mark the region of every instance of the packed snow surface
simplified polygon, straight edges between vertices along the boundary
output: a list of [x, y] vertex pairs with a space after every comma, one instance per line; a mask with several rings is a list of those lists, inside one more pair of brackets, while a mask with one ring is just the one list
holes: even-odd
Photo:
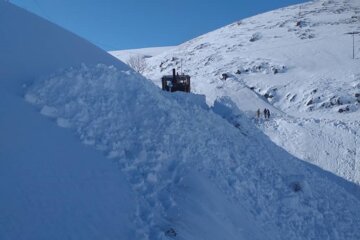
[[[295, 157], [273, 143], [238, 106], [238, 102], [227, 96], [218, 96], [209, 108], [203, 95], [163, 92], [152, 83], [109, 55], [83, 40], [45, 21], [4, 2], [0, 2], [0, 33], [8, 33], [6, 37], [0, 39], [0, 61], [7, 68], [0, 68], [0, 197], [0, 239], [168, 239], [207, 240], [230, 239], [360, 239], [360, 190], [358, 186]], [[257, 93], [244, 91], [249, 98]], [[63, 51], [50, 47], [60, 45]]]
[[218, 97], [229, 96], [235, 104], [250, 117], [255, 118], [256, 109], [269, 108], [272, 114], [270, 121], [258, 120], [257, 124], [274, 142], [299, 158], [317, 165], [355, 183], [360, 184], [360, 67], [360, 36], [355, 34], [355, 59], [352, 59], [352, 36], [346, 33], [360, 31], [360, 0], [318, 0], [276, 10], [239, 21], [184, 43], [168, 51], [147, 60], [148, 67], [143, 74], [160, 86], [160, 76], [170, 74], [173, 68], [190, 75], [192, 80], [192, 92], [206, 95], [207, 103], [211, 106]]

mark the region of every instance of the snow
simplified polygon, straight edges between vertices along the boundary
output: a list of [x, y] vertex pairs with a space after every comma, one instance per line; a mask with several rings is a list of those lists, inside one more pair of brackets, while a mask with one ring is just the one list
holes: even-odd
[[120, 60], [125, 63], [127, 63], [130, 58], [139, 56], [146, 59], [149, 58], [153, 57], [162, 53], [166, 51], [168, 51], [175, 47], [172, 46], [169, 46], [165, 47], [155, 47], [147, 48], [133, 49], [123, 50], [109, 51], [109, 53]]
[[133, 227], [131, 223], [132, 213], [135, 209], [132, 192], [124, 177], [117, 171], [116, 166], [110, 162], [98, 152], [82, 145], [70, 132], [59, 128], [52, 122], [40, 115], [18, 96], [10, 94], [2, 89], [0, 105], [0, 128], [1, 132], [0, 143], [0, 238], [5, 240], [18, 239], [118, 239], [124, 237], [133, 240]]
[[[360, 105], [359, 98], [360, 94], [359, 49], [360, 41], [358, 36], [355, 37], [355, 49], [356, 59], [352, 59], [352, 37], [344, 33], [359, 30], [359, 16], [360, 8], [359, 1], [342, 0], [336, 1], [326, 1], [318, 0], [277, 10], [238, 21], [229, 25], [184, 43], [168, 51], [147, 60], [148, 67], [143, 74], [160, 86], [161, 76], [171, 73], [172, 68], [181, 69], [192, 77], [192, 92], [206, 95], [208, 105], [212, 106], [217, 99], [227, 95], [243, 111], [250, 117], [255, 118], [255, 110], [267, 108], [273, 113], [271, 121], [264, 124], [261, 120], [258, 125], [274, 142], [299, 158], [317, 165], [355, 183], [360, 184], [359, 131]], [[229, 78], [224, 81], [221, 74], [227, 74]]]
[[[183, 93], [165, 93], [148, 81], [136, 75], [129, 75], [128, 71], [118, 70], [112, 66], [100, 65], [89, 67], [84, 65], [57, 73], [47, 80], [35, 83], [27, 89], [26, 98], [41, 109], [45, 107], [57, 110], [50, 117], [54, 119], [65, 119], [82, 142], [90, 144], [118, 162], [121, 169], [137, 194], [136, 226], [138, 239], [158, 239], [164, 236], [167, 230], [174, 228], [181, 239], [218, 239], [221, 235], [228, 239], [247, 239], [250, 235], [255, 239], [263, 239], [269, 233], [276, 239], [338, 238], [351, 239], [358, 237], [357, 225], [360, 221], [359, 188], [334, 176], [330, 176], [318, 168], [303, 163], [275, 145], [258, 130], [244, 115], [229, 98], [219, 99], [211, 111], [198, 101], [202, 98]], [[299, 193], [294, 192], [294, 185], [300, 186]], [[223, 207], [225, 205], [237, 209], [232, 211]], [[209, 231], [209, 223], [216, 232]], [[199, 103], [192, 104], [192, 97]], [[334, 198], [335, 192], [343, 193]]]
[[[69, 130], [59, 128], [24, 101], [24, 92], [28, 85], [32, 82], [58, 70], [83, 63], [93, 64], [99, 61], [129, 70], [126, 66], [84, 40], [8, 3], [0, 1], [0, 160], [0, 238], [5, 240], [20, 239], [134, 239], [134, 227], [131, 223], [135, 209], [134, 194], [129, 184], [122, 173], [118, 171], [117, 166], [106, 158], [99, 152], [80, 143]], [[54, 116], [56, 109], [45, 105], [40, 111], [43, 115]], [[57, 122], [63, 127], [67, 125], [60, 117]]]
[[[251, 109], [244, 113], [232, 96], [214, 97], [216, 101], [208, 107], [209, 96], [191, 94], [162, 92], [157, 86], [114, 58], [85, 41], [60, 28], [4, 2], [0, 2], [0, 33], [8, 32], [6, 38], [0, 40], [0, 63], [6, 68], [0, 68], [0, 196], [0, 239], [185, 239], [189, 240], [248, 239], [360, 239], [360, 191], [359, 186], [297, 158], [275, 144], [260, 130], [248, 115]], [[258, 93], [238, 87], [248, 94], [249, 102], [264, 104]], [[51, 47], [59, 45], [64, 51]], [[279, 109], [276, 115], [280, 116], [284, 113]]]

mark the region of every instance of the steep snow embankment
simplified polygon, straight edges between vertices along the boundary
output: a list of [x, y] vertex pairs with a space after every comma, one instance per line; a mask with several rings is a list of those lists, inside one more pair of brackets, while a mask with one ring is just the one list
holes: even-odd
[[[224, 213], [220, 211], [214, 216], [211, 206], [222, 209], [222, 204], [228, 201], [226, 197], [216, 197], [222, 202], [215, 202], [209, 207], [206, 198], [208, 192], [218, 191], [211, 186], [207, 186], [201, 176], [193, 176], [195, 172], [189, 173], [187, 162], [193, 163], [197, 158], [194, 154], [201, 158], [201, 152], [207, 151], [206, 146], [198, 144], [206, 133], [201, 133], [197, 127], [190, 124], [192, 115], [197, 116], [202, 108], [207, 108], [205, 103], [195, 97], [191, 100], [178, 96], [180, 102], [190, 107], [191, 112], [186, 112], [183, 108], [168, 97], [162, 96], [159, 90], [149, 82], [130, 75], [128, 71], [119, 71], [113, 67], [100, 65], [95, 68], [83, 67], [61, 73], [46, 81], [33, 86], [26, 96], [27, 101], [41, 105], [40, 113], [56, 119], [57, 125], [75, 129], [82, 142], [105, 152], [108, 157], [119, 159], [120, 167], [126, 175], [138, 197], [135, 223], [137, 230], [137, 239], [157, 239], [162, 237], [166, 231], [174, 227], [180, 236], [186, 235], [189, 239], [196, 239], [196, 235], [202, 239], [217, 239], [220, 234], [229, 239], [233, 239], [237, 237], [243, 238], [261, 230], [260, 225], [255, 223], [242, 226], [243, 232], [239, 233], [236, 228], [217, 220], [217, 216], [224, 218], [230, 218], [232, 222], [239, 217], [240, 208], [236, 210], [237, 214]], [[203, 185], [205, 196], [187, 192], [199, 185]], [[197, 213], [192, 212], [194, 201], [202, 204]], [[217, 231], [212, 232], [204, 225], [204, 221], [214, 227]], [[189, 125], [192, 131], [184, 129], [184, 125]], [[187, 222], [196, 217], [197, 221], [190, 223]], [[185, 230], [180, 230], [182, 224], [186, 225]], [[223, 149], [219, 155], [225, 154], [227, 150]], [[199, 229], [193, 229], [192, 224], [197, 225]], [[216, 130], [215, 135], [219, 134], [221, 130]], [[255, 235], [254, 239], [262, 239]], [[194, 101], [200, 104], [193, 105]], [[195, 145], [190, 148], [190, 143]], [[177, 198], [184, 199], [180, 202]]]
[[236, 107], [229, 99], [222, 99], [215, 104], [213, 111], [227, 119], [231, 116], [236, 116], [236, 128], [206, 108], [204, 100], [190, 94], [170, 94], [164, 93], [147, 81], [115, 68], [102, 65], [93, 68], [84, 66], [66, 71], [31, 86], [27, 92], [26, 99], [38, 106], [41, 113], [52, 118], [61, 126], [73, 129], [84, 143], [92, 145], [118, 161], [121, 168], [137, 194], [139, 203], [136, 217], [138, 239], [158, 239], [175, 233], [179, 239], [246, 239], [261, 239], [268, 237], [275, 239], [317, 239], [321, 238], [336, 239], [355, 239], [360, 236], [357, 226], [360, 222], [359, 188], [319, 169], [296, 159], [269, 141]]
[[[239, 108], [253, 117], [257, 108], [269, 108], [273, 114], [274, 122], [259, 125], [275, 142], [297, 156], [356, 183], [360, 182], [359, 171], [360, 167], [359, 148], [356, 144], [359, 134], [357, 130], [360, 114], [360, 84], [359, 59], [352, 60], [352, 38], [344, 33], [359, 30], [360, 12], [360, 1], [340, 0], [342, 1], [314, 1], [281, 9], [242, 20], [187, 42], [169, 51], [148, 60], [148, 68], [143, 74], [159, 85], [162, 74], [170, 74], [172, 67], [180, 70], [181, 66], [184, 72], [192, 76], [192, 91], [206, 95], [208, 104], [212, 105], [218, 97], [229, 96]], [[360, 45], [359, 38], [355, 37], [355, 46]], [[355, 55], [359, 55], [359, 49], [355, 47]], [[295, 136], [302, 136], [298, 140]]]
[[0, 1], [0, 240], [55, 239], [134, 239], [134, 226], [131, 222], [133, 211], [135, 210], [134, 195], [123, 174], [116, 169], [116, 165], [97, 152], [79, 143], [72, 133], [56, 127], [54, 123], [38, 114], [23, 98], [24, 90], [22, 86], [57, 70], [84, 63], [93, 64], [100, 62], [115, 65], [119, 68], [128, 69], [125, 65], [82, 39], [60, 28], [18, 8], [4, 1]]

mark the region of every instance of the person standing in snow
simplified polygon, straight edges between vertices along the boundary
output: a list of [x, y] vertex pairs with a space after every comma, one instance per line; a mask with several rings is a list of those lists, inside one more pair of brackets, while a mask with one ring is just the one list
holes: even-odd
[[172, 92], [172, 88], [173, 86], [172, 81], [168, 81], [167, 84], [169, 88], [169, 91]]
[[259, 108], [256, 112], [257, 119], [259, 119], [261, 114], [261, 113]]
[[267, 109], [265, 108], [263, 112], [264, 112], [264, 117], [266, 120], [267, 116]]
[[269, 120], [270, 116], [270, 111], [271, 110], [267, 109], [267, 117]]

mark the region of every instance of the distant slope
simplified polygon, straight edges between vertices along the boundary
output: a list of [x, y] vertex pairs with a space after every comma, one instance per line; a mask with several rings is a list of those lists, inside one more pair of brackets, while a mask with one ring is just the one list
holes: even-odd
[[[263, 95], [267, 93], [272, 97], [267, 100], [282, 110], [295, 115], [300, 111], [307, 115], [312, 115], [319, 111], [329, 117], [329, 113], [336, 113], [339, 108], [349, 106], [351, 113], [346, 116], [358, 116], [359, 105], [355, 95], [358, 90], [359, 79], [358, 60], [352, 60], [352, 37], [344, 33], [360, 30], [359, 24], [360, 18], [360, 3], [356, 1], [345, 0], [335, 1], [317, 1], [281, 9], [242, 20], [187, 42], [170, 51], [150, 59], [147, 74], [150, 78], [159, 81], [159, 76], [166, 74], [174, 67], [180, 69], [181, 59], [184, 70], [192, 75], [194, 79], [194, 91], [207, 93], [210, 103], [221, 93], [214, 89], [226, 88], [225, 82], [221, 80], [223, 74], [227, 73], [234, 80], [254, 88], [254, 91]], [[360, 52], [358, 47], [354, 49], [359, 57]], [[360, 42], [358, 37], [355, 44], [359, 46]]]
[[[353, 0], [342, 0], [336, 1], [318, 0], [273, 11], [242, 20], [189, 41], [169, 51], [148, 60], [148, 68], [143, 74], [159, 85], [161, 76], [170, 73], [172, 68], [180, 69], [182, 64], [183, 71], [192, 76], [192, 90], [197, 93], [205, 94], [209, 105], [212, 105], [216, 98], [223, 96], [229, 96], [241, 110], [247, 112], [250, 117], [254, 117], [257, 109], [269, 108], [273, 114], [272, 118], [274, 122], [259, 125], [275, 142], [300, 158], [322, 167], [356, 183], [360, 183], [360, 173], [359, 142], [360, 135], [357, 129], [360, 123], [360, 78], [359, 61], [360, 51], [359, 47], [355, 48], [356, 59], [352, 60], [352, 37], [346, 33], [360, 30], [360, 2]], [[360, 37], [355, 37], [355, 46], [360, 46]]]
[[175, 47], [169, 46], [166, 47], [159, 47], [147, 48], [135, 49], [123, 50], [119, 50], [109, 51], [110, 54], [124, 62], [128, 62], [129, 58], [133, 56], [140, 56], [144, 58], [150, 58], [160, 54], [166, 51], [168, 51]]

